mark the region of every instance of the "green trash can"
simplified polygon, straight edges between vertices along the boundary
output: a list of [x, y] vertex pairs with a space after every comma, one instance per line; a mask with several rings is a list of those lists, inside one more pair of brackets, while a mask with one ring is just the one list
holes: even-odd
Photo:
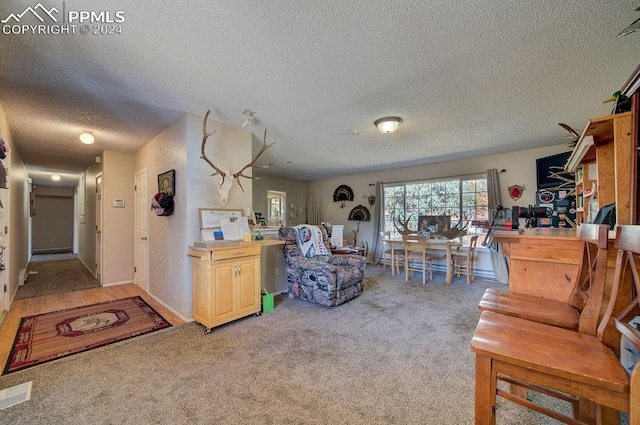
[[266, 287], [264, 283], [262, 283], [262, 313], [267, 313], [273, 310], [274, 308], [274, 294], [272, 293], [268, 293], [266, 289]]

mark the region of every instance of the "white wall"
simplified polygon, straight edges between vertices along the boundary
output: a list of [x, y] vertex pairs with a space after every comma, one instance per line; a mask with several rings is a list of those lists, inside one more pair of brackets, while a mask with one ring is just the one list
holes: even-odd
[[[236, 185], [230, 189], [228, 204], [223, 208], [217, 190], [218, 176], [211, 178], [212, 168], [199, 157], [202, 137], [202, 118], [191, 114], [185, 114], [142, 148], [134, 155], [133, 170], [139, 170], [149, 166], [149, 202], [157, 190], [157, 175], [172, 169], [176, 171], [174, 200], [175, 206], [173, 215], [161, 218], [149, 210], [149, 230], [148, 235], [149, 257], [149, 293], [186, 319], [192, 318], [191, 263], [186, 255], [189, 245], [200, 239], [199, 208], [217, 208], [242, 209], [251, 205], [252, 183], [250, 179], [243, 179], [244, 192]], [[209, 119], [208, 130], [217, 132], [209, 138], [206, 148], [207, 155], [220, 167], [235, 172], [251, 161], [251, 133]], [[246, 174], [251, 176], [251, 171], [247, 169]]]
[[[111, 151], [104, 151], [102, 157], [103, 170], [102, 205], [102, 285], [133, 282], [134, 234], [134, 178], [133, 155]], [[124, 208], [114, 207], [112, 202], [117, 199], [125, 201]]]
[[[26, 169], [16, 148], [3, 110], [0, 104], [0, 128], [2, 137], [9, 151], [7, 157], [3, 163], [8, 173], [7, 181], [9, 189], [2, 189], [3, 211], [8, 232], [4, 237], [6, 248], [4, 255], [6, 282], [8, 286], [7, 296], [10, 304], [18, 288], [18, 279], [20, 271], [26, 267], [29, 258], [28, 245], [28, 236], [29, 198]], [[0, 313], [4, 306], [0, 305]]]

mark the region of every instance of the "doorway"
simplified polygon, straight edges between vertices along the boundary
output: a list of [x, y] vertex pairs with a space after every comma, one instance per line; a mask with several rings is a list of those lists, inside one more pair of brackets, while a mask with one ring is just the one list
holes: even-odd
[[96, 177], [96, 235], [95, 239], [96, 243], [96, 251], [95, 278], [102, 284], [101, 274], [102, 260], [102, 173], [99, 173]]
[[134, 185], [135, 191], [134, 215], [135, 219], [134, 264], [134, 283], [147, 293], [148, 291], [148, 225], [149, 207], [147, 190], [148, 184], [148, 168], [136, 172]]

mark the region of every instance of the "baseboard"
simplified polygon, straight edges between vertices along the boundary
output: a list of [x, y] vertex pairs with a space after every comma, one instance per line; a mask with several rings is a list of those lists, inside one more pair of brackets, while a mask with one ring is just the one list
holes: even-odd
[[195, 320], [192, 318], [186, 318], [179, 313], [160, 299], [151, 293], [147, 292], [148, 295], [165, 308], [185, 322], [192, 322]]
[[126, 284], [133, 284], [133, 282], [131, 281], [121, 281], [119, 282], [104, 283], [100, 286], [106, 287], [115, 286]]
[[47, 254], [68, 253], [73, 253], [73, 249], [74, 248], [71, 247], [67, 248], [60, 248], [44, 249], [32, 250], [32, 254]]

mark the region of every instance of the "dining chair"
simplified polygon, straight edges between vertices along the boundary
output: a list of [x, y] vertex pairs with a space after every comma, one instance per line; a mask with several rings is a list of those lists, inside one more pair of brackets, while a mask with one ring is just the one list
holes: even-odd
[[[638, 349], [640, 349], [640, 331], [629, 324], [630, 320], [640, 313], [640, 278], [638, 268], [640, 261], [640, 226], [620, 225], [617, 230], [615, 245], [617, 253], [613, 280], [599, 272], [597, 279], [604, 280], [605, 288], [598, 297], [602, 299], [606, 307], [600, 310], [597, 331], [594, 336], [587, 334], [490, 311], [482, 311], [471, 345], [476, 357], [475, 424], [495, 425], [498, 411], [497, 395], [568, 424], [610, 424], [619, 423], [620, 411], [629, 412], [637, 425], [638, 408], [630, 404], [637, 397], [638, 369], [630, 376], [620, 360], [620, 341], [623, 334]], [[570, 403], [572, 410], [572, 418], [524, 397], [504, 391], [497, 385], [498, 381], [515, 384]], [[594, 293], [589, 299], [589, 306], [593, 305]], [[583, 314], [579, 317], [581, 322], [588, 316]]]
[[[422, 273], [422, 280], [423, 286], [426, 282], [426, 274], [428, 269], [429, 275], [429, 280], [433, 280], [432, 265], [433, 256], [427, 252], [428, 246], [427, 241], [428, 237], [416, 235], [402, 235], [404, 246], [405, 281], [409, 281], [409, 271], [413, 277], [414, 272], [418, 271]], [[417, 262], [422, 266], [419, 270], [417, 267]]]
[[474, 281], [474, 253], [478, 238], [478, 235], [475, 235], [470, 238], [470, 242], [466, 252], [461, 251], [461, 247], [452, 252], [452, 264], [453, 272], [459, 277], [463, 271], [466, 273], [467, 285]]
[[[404, 258], [404, 248], [398, 248], [400, 247], [393, 248], [389, 243], [385, 241], [391, 238], [391, 231], [381, 231], [380, 235], [383, 245], [383, 249], [381, 258], [383, 266], [383, 271], [386, 271], [386, 256], [388, 255], [390, 259], [394, 256], [391, 262], [393, 265], [395, 262], [396, 272], [399, 275], [399, 260]], [[392, 272], [393, 275], [393, 269]]]
[[[570, 299], [566, 302], [543, 298], [533, 295], [516, 293], [488, 288], [485, 292], [479, 304], [480, 311], [491, 311], [568, 329], [577, 330], [581, 326], [580, 332], [595, 336], [600, 307], [585, 310], [588, 302], [595, 292], [597, 300], [602, 298], [600, 294], [604, 289], [604, 282], [598, 279], [598, 275], [606, 275], [608, 248], [608, 225], [588, 224], [581, 224], [579, 230], [579, 237], [581, 241], [581, 257], [577, 272], [572, 282], [573, 290]], [[582, 314], [591, 315], [587, 318], [581, 319]]]

